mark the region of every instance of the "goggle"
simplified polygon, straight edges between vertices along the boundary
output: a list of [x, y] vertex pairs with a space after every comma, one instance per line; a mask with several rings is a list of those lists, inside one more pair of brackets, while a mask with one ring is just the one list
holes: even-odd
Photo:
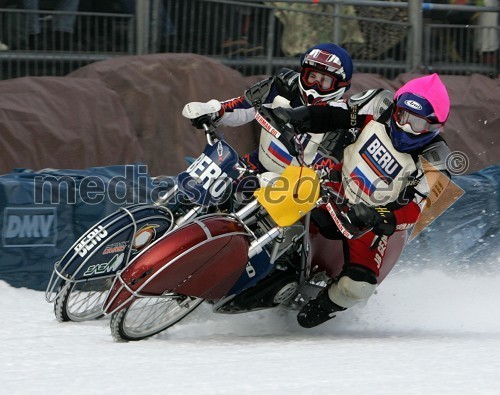
[[396, 107], [393, 116], [397, 126], [406, 132], [410, 133], [414, 135], [419, 135], [424, 133], [433, 132], [438, 132], [444, 125], [441, 123], [432, 123], [427, 119], [423, 117], [417, 115], [413, 113], [402, 107]]
[[317, 91], [321, 93], [329, 93], [341, 87], [349, 85], [349, 82], [339, 81], [336, 77], [329, 73], [321, 72], [323, 71], [311, 67], [307, 67], [302, 70], [301, 75], [301, 80], [304, 86], [308, 88], [312, 88], [316, 87]]

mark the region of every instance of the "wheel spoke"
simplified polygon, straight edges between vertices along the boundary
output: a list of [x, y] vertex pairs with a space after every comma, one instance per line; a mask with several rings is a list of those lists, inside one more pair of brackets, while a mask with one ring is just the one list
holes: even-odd
[[139, 340], [151, 336], [160, 332], [175, 324], [196, 308], [203, 300], [198, 298], [187, 297], [178, 295], [169, 295], [168, 297], [142, 298], [135, 300], [133, 304], [124, 310], [114, 313], [110, 324], [113, 336], [118, 339], [129, 340]]
[[102, 306], [111, 284], [110, 279], [99, 279], [80, 283], [75, 283], [69, 286], [58, 298], [55, 303], [55, 308], [56, 318], [60, 321], [82, 321], [94, 319], [103, 315]]

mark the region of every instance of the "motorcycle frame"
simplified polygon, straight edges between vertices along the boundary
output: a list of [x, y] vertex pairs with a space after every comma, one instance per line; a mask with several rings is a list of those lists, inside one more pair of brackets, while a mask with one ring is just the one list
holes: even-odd
[[[45, 298], [47, 302], [52, 303], [71, 285], [75, 283], [81, 283], [115, 277], [119, 273], [115, 272], [105, 275], [77, 280], [75, 278], [94, 256], [97, 252], [99, 248], [95, 248], [70, 276], [63, 274], [77, 256], [74, 250], [82, 238], [86, 236], [98, 226], [98, 224], [104, 222], [109, 218], [116, 214], [116, 211], [107, 216], [92, 227], [76, 240], [63, 256], [63, 257], [54, 263], [54, 268], [45, 292]], [[190, 222], [209, 207], [201, 204], [190, 209], [183, 215], [175, 218], [171, 210], [165, 206], [180, 192], [180, 187], [176, 184], [158, 198], [154, 204], [137, 206], [137, 210], [149, 207], [159, 208], [165, 211], [171, 219], [171, 225], [158, 240], [181, 226]], [[214, 146], [217, 142], [222, 141], [221, 135], [214, 129], [204, 125], [206, 131], [207, 145]], [[133, 226], [133, 234], [137, 233], [137, 224], [132, 214], [129, 209], [125, 207], [121, 207], [118, 211], [123, 211], [131, 218], [132, 222], [126, 227]], [[125, 228], [121, 228], [104, 239], [96, 241], [101, 245], [111, 240]], [[129, 265], [132, 251], [130, 247], [123, 265], [123, 269]], [[235, 168], [241, 175], [248, 171], [248, 169], [236, 163]], [[60, 269], [59, 264], [71, 253], [75, 255]], [[119, 217], [111, 222], [106, 224], [106, 227], [110, 227], [123, 218]], [[98, 232], [87, 241], [92, 242], [98, 238]]]
[[[124, 269], [117, 273], [115, 280], [120, 282], [120, 288], [116, 290], [113, 298], [109, 299], [107, 304], [104, 306], [105, 314], [109, 315], [119, 310], [135, 299], [140, 298], [157, 298], [168, 297], [170, 298], [178, 294], [167, 291], [163, 295], [154, 296], [140, 293], [145, 287], [172, 264], [201, 246], [220, 238], [238, 235], [244, 235], [252, 239], [249, 246], [248, 253], [248, 260], [262, 252], [264, 247], [275, 241], [281, 236], [283, 236], [288, 227], [282, 227], [278, 225], [273, 226], [258, 238], [245, 222], [251, 215], [262, 208], [262, 207], [256, 199], [250, 202], [236, 213], [219, 213], [209, 214], [197, 217], [188, 223], [196, 223], [203, 227], [201, 220], [213, 217], [226, 217], [234, 219], [240, 223], [246, 232], [231, 232], [216, 236], [212, 236], [181, 253], [145, 280], [137, 290], [131, 289], [123, 279], [121, 275]], [[304, 217], [304, 227], [300, 235], [296, 235], [292, 243], [286, 248], [281, 250], [279, 249], [281, 242], [275, 242], [271, 250], [269, 264], [271, 265], [294, 245], [296, 238], [302, 238], [302, 250], [300, 266], [300, 282], [304, 282], [307, 274], [307, 257], [310, 246], [308, 236], [308, 232], [311, 215], [309, 211]], [[113, 303], [123, 289], [130, 293], [129, 297], [111, 311], [107, 311], [107, 307], [113, 304]], [[163, 239], [171, 234], [171, 232], [163, 234], [164, 235], [138, 254], [134, 259], [139, 259], [137, 258]], [[315, 207], [323, 201], [320, 199], [316, 202]], [[226, 297], [233, 297], [229, 295]]]

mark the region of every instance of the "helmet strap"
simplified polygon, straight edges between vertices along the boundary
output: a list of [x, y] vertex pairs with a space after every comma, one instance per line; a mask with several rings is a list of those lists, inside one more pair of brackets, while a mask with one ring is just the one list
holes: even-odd
[[385, 124], [390, 118], [395, 107], [395, 105], [393, 102], [378, 118], [376, 121], [380, 123]]

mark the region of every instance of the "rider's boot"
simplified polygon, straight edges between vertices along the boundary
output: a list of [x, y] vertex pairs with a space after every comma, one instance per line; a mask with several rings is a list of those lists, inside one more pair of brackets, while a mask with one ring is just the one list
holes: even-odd
[[311, 328], [319, 325], [335, 317], [336, 312], [345, 310], [347, 309], [334, 303], [330, 298], [328, 294], [328, 287], [320, 291], [320, 292], [315, 299], [313, 299], [303, 306], [298, 315], [297, 318], [299, 325], [305, 328]]
[[357, 264], [348, 264], [343, 269], [343, 271], [337, 280], [321, 291], [315, 299], [309, 301], [300, 311], [297, 318], [300, 325], [307, 328], [314, 327], [323, 323], [335, 316], [335, 312], [342, 311], [355, 305], [361, 302], [366, 302], [374, 292], [377, 286], [377, 278], [374, 272], [368, 268]]

